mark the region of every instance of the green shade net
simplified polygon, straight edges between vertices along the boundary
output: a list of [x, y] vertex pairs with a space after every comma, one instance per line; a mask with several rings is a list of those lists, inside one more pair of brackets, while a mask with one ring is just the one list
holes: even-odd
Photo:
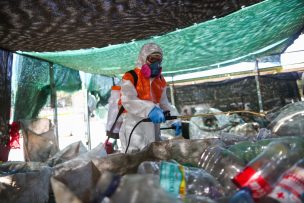
[[98, 98], [97, 102], [99, 103], [96, 105], [101, 105], [103, 106], [107, 104], [110, 96], [111, 88], [113, 84], [113, 79], [109, 77], [98, 75], [92, 75], [92, 77], [90, 79], [89, 84], [87, 88], [95, 97], [96, 98]]
[[[27, 57], [21, 57], [23, 56], [17, 58], [17, 76], [18, 86], [16, 91], [15, 104], [14, 120], [25, 119], [31, 119], [37, 117], [41, 108], [45, 105], [47, 101], [51, 91], [50, 86], [49, 63], [39, 60]], [[72, 92], [81, 89], [81, 82], [79, 72], [74, 70], [57, 65], [54, 65], [54, 77], [56, 89], [57, 91], [61, 91]]]
[[22, 54], [26, 54], [82, 71], [110, 76], [124, 73], [128, 70], [133, 69], [140, 49], [142, 45], [148, 42], [157, 42], [164, 50], [163, 71], [164, 75], [180, 74], [211, 69], [217, 67], [216, 64], [224, 64], [254, 59], [256, 57], [283, 52], [300, 33], [304, 25], [304, 0], [267, 0], [262, 2], [240, 10], [223, 18], [215, 19], [161, 36], [156, 36], [146, 40], [136, 41], [128, 43], [99, 48], [72, 51], [52, 52], [18, 52]]

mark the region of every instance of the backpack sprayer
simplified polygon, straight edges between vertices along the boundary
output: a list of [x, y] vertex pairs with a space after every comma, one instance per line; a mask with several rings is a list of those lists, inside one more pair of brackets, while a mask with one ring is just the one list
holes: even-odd
[[[188, 115], [176, 116], [166, 115], [166, 112], [164, 112], [165, 114], [165, 120], [176, 120], [174, 119], [188, 120], [193, 117], [207, 117], [217, 115], [225, 114], [227, 115], [237, 113], [247, 113], [255, 115], [261, 117], [265, 117], [266, 113], [267, 112], [261, 112], [259, 113], [251, 111], [245, 110], [241, 110], [239, 111], [234, 111], [222, 112], [218, 112], [202, 114]], [[147, 118], [140, 120], [133, 128], [130, 134], [127, 146], [125, 151], [125, 155], [127, 153], [130, 143], [133, 132], [140, 123], [145, 122], [152, 122], [150, 118]], [[170, 129], [175, 129], [175, 127], [169, 127], [165, 128], [161, 128], [161, 130]]]

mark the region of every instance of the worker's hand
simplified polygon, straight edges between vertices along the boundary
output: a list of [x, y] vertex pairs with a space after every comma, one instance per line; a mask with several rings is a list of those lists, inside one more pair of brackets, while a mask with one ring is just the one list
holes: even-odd
[[182, 126], [180, 121], [175, 121], [171, 126], [175, 128], [175, 136], [176, 136], [180, 135], [182, 130]]
[[165, 122], [165, 117], [162, 110], [159, 107], [155, 106], [150, 112], [148, 116], [153, 123], [155, 124], [163, 122]]

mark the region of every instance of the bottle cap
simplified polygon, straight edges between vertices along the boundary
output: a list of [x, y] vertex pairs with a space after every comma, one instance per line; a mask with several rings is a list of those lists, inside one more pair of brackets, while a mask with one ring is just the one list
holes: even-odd
[[242, 188], [248, 185], [248, 181], [251, 179], [254, 174], [256, 174], [256, 171], [250, 167], [246, 167], [246, 168], [235, 176], [232, 180], [239, 188]]

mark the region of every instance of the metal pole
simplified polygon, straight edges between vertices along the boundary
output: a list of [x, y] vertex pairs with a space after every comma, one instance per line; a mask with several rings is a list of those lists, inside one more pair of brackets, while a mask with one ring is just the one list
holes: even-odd
[[[5, 63], [3, 63], [3, 68], [4, 73], [3, 77], [4, 81], [4, 86], [3, 90], [5, 91], [0, 91], [2, 93], [4, 93], [3, 97], [5, 109], [2, 116], [3, 120], [3, 122], [2, 124], [0, 120], [0, 127], [3, 123], [4, 129], [2, 130], [0, 130], [0, 135], [1, 133], [8, 134], [9, 132], [10, 113], [11, 112], [6, 110], [9, 109], [10, 109], [11, 105], [11, 80], [12, 72], [12, 68], [13, 67], [9, 67], [9, 59], [10, 53], [5, 51], [2, 53], [3, 61], [6, 59]], [[6, 140], [4, 141], [8, 141], [10, 140]], [[0, 79], [1, 81], [1, 77]]]
[[256, 85], [258, 100], [259, 108], [260, 112], [263, 112], [263, 104], [261, 92], [259, 78], [259, 74], [260, 76], [259, 72], [258, 59], [256, 59], [255, 64], [255, 77]]
[[172, 84], [170, 84], [170, 93], [171, 103], [174, 107], [175, 106], [174, 91], [174, 86], [173, 75], [172, 77]]
[[55, 127], [55, 136], [57, 141], [57, 145], [59, 146], [59, 142], [58, 125], [58, 120], [57, 103], [57, 99], [56, 88], [54, 78], [54, 70], [53, 63], [49, 63], [50, 82], [51, 94], [51, 108], [55, 109], [54, 110], [54, 113], [53, 120]]
[[82, 88], [84, 95], [84, 113], [85, 131], [85, 135], [86, 143], [88, 150], [91, 150], [91, 146], [90, 129], [90, 119], [88, 103], [88, 90], [86, 88], [87, 80], [86, 73], [84, 73], [84, 78], [85, 76], [84, 82], [82, 84]]

